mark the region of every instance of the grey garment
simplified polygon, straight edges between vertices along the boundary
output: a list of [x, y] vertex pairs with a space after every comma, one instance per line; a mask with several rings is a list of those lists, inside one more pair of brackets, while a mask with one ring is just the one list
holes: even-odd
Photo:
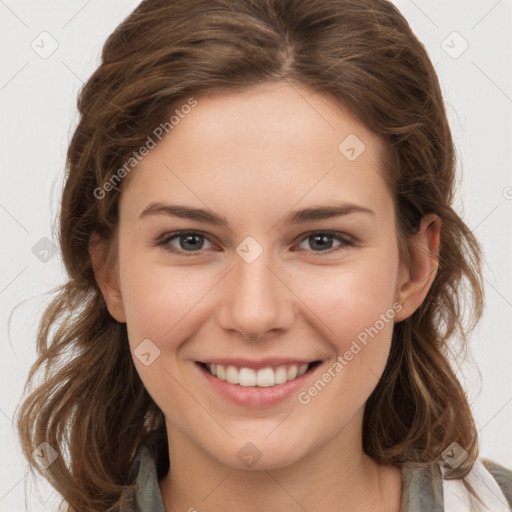
[[[146, 438], [137, 451], [132, 468], [132, 476], [135, 480], [133, 486], [127, 487], [123, 497], [123, 501], [116, 510], [120, 512], [166, 512], [159, 487], [159, 480], [166, 475], [169, 467], [167, 440], [163, 432], [153, 431]], [[402, 503], [400, 512], [444, 512], [443, 497], [443, 485], [441, 469], [438, 464], [421, 468], [405, 464], [401, 467], [402, 475]], [[512, 471], [492, 461], [485, 459], [481, 459], [487, 469], [496, 480], [507, 500], [512, 511]]]

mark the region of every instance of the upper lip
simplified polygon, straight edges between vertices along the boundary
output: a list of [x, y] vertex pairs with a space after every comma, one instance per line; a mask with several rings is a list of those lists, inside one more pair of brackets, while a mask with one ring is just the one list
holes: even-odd
[[312, 363], [319, 360], [318, 358], [306, 359], [301, 359], [277, 357], [273, 357], [271, 358], [266, 358], [257, 360], [253, 360], [245, 358], [215, 358], [200, 360], [199, 362], [207, 364], [219, 364], [223, 366], [227, 366], [231, 365], [240, 368], [245, 367], [255, 369], [260, 369], [268, 367], [276, 367], [284, 365], [299, 365]]

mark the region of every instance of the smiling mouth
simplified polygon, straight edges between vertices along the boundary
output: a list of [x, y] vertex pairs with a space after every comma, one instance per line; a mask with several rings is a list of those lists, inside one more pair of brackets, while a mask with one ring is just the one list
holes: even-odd
[[299, 365], [295, 364], [278, 366], [274, 368], [267, 367], [257, 370], [245, 367], [236, 367], [232, 365], [225, 365], [209, 363], [204, 363], [200, 361], [195, 362], [213, 376], [220, 380], [228, 383], [245, 387], [270, 387], [285, 383], [296, 379], [310, 371], [322, 362], [318, 360], [310, 363]]

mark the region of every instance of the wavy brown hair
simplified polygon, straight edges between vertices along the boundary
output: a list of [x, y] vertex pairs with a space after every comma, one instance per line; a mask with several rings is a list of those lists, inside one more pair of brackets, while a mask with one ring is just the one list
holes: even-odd
[[[455, 334], [465, 344], [483, 309], [480, 244], [452, 207], [456, 175], [456, 156], [438, 78], [427, 53], [397, 8], [385, 0], [145, 0], [114, 30], [103, 47], [100, 65], [82, 88], [78, 98], [79, 121], [69, 145], [60, 217], [60, 248], [69, 279], [58, 291], [44, 314], [37, 335], [38, 359], [31, 368], [17, 419], [23, 450], [32, 468], [45, 475], [73, 511], [111, 510], [118, 505], [122, 491], [131, 484], [129, 471], [137, 446], [149, 431], [163, 427], [163, 414], [143, 386], [131, 358], [126, 326], [111, 318], [94, 275], [88, 248], [93, 233], [111, 242], [110, 261], [115, 257], [119, 199], [126, 179], [97, 199], [94, 191], [103, 186], [146, 141], [158, 124], [168, 119], [170, 111], [188, 98], [210, 92], [231, 92], [268, 82], [287, 80], [334, 99], [385, 142], [386, 151], [382, 164], [394, 200], [401, 261], [408, 262], [410, 243], [424, 215], [435, 212], [442, 222], [438, 272], [424, 302], [409, 318], [395, 325], [390, 355], [383, 375], [366, 404], [363, 426], [363, 450], [378, 462], [399, 465], [405, 463], [432, 464], [442, 461], [441, 452], [455, 440], [468, 452], [468, 458], [450, 477], [465, 476], [478, 456], [477, 433], [467, 398], [447, 359]], [[31, 458], [32, 450], [45, 441], [58, 452], [59, 458], [44, 471]], [[463, 316], [465, 300], [472, 306], [467, 320]], [[35, 386], [36, 376], [44, 370], [42, 382]]]

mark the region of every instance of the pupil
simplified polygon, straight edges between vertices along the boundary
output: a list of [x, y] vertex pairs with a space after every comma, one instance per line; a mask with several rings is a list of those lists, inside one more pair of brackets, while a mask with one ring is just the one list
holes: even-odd
[[326, 246], [321, 244], [325, 243], [328, 245], [329, 245], [330, 235], [324, 235], [313, 235], [312, 237], [314, 241], [315, 241], [313, 245], [319, 240], [321, 241], [320, 246], [320, 248], [325, 248]]
[[[181, 238], [183, 242], [183, 240], [185, 241], [184, 245], [185, 247], [183, 248], [188, 248], [185, 246], [190, 243], [189, 240], [192, 239], [196, 239], [200, 236], [198, 235], [193, 234], [189, 234], [187, 235], [183, 235]], [[199, 247], [197, 246], [201, 244], [194, 244], [192, 241], [191, 247], [187, 247], [193, 249]]]

